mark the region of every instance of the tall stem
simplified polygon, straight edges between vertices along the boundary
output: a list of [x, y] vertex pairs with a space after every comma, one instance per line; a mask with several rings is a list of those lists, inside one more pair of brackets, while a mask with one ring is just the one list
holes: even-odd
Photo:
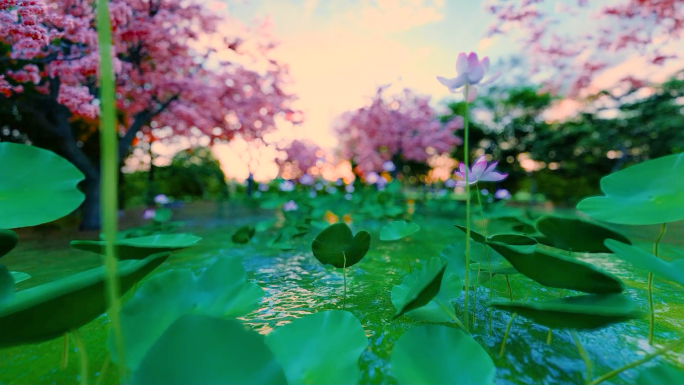
[[513, 301], [512, 295], [512, 291], [508, 274], [506, 274], [505, 277], [507, 285], [507, 289], [510, 301]]
[[[493, 293], [492, 286], [492, 281], [493, 275], [491, 269], [491, 264], [489, 252], [489, 248], [483, 243], [483, 251], [486, 255], [487, 260], [488, 264], [489, 276], [488, 287], [489, 285], [489, 301], [491, 302]], [[475, 183], [480, 211], [481, 216], [483, 233], [486, 238], [488, 236], [487, 231], [483, 208], [479, 187], [477, 183]], [[490, 306], [488, 310], [489, 316], [489, 335], [491, 338], [492, 332], [492, 309]], [[475, 285], [479, 284], [479, 268], [478, 270], [478, 280]]]
[[[102, 178], [101, 193], [102, 227], [106, 244], [104, 262], [106, 270], [106, 289], [109, 308], [108, 314], [110, 318], [116, 345], [119, 363], [123, 363], [123, 346], [119, 314], [120, 310], [119, 291], [119, 283], [117, 279], [117, 259], [115, 255], [113, 243], [116, 235], [117, 227], [118, 161], [118, 135], [116, 126], [114, 91], [114, 75], [112, 61], [111, 43], [112, 39], [109, 13], [107, 0], [97, 0], [96, 21], [99, 54], [100, 99], [101, 113], [100, 122], [101, 166]], [[125, 378], [125, 365], [119, 364], [121, 379]]]
[[673, 350], [679, 347], [684, 345], [684, 338], [682, 338], [668, 345], [667, 345], [660, 349], [643, 357], [643, 358], [623, 366], [617, 369], [611, 371], [597, 378], [593, 381], [586, 385], [597, 385], [619, 374], [620, 373], [640, 365], [651, 360], [656, 357], [663, 354]]
[[[654, 335], [655, 316], [654, 309], [652, 292], [653, 276], [653, 272], [648, 274], [647, 288], [649, 307], [649, 328], [648, 341], [649, 345], [653, 345]], [[653, 250], [653, 254], [658, 258], [658, 247], [660, 242], [664, 235], [666, 228], [666, 223], [663, 223], [661, 226], [660, 232], [654, 244]]]
[[64, 333], [63, 342], [62, 358], [61, 365], [61, 369], [65, 369], [68, 365], [69, 351], [69, 340], [68, 333]]
[[457, 317], [453, 311], [449, 311], [449, 310], [446, 305], [441, 302], [440, 300], [434, 299], [435, 302], [449, 315], [462, 330], [469, 334], [469, 332]]
[[343, 254], [344, 261], [343, 270], [343, 283], [344, 287], [343, 298], [343, 310], [345, 310], [346, 304], [346, 255], [344, 251]]
[[464, 313], [464, 321], [467, 331], [469, 326], [468, 317], [468, 302], [469, 280], [470, 250], [470, 204], [469, 165], [469, 148], [468, 144], [469, 140], [469, 112], [468, 114], [469, 104], [468, 100], [469, 94], [469, 85], [465, 84], [465, 102], [464, 125], [464, 155], [465, 177], [466, 207], [466, 232], [465, 255], [465, 278]]
[[89, 364], [88, 357], [86, 350], [85, 345], [82, 339], [78, 330], [74, 329], [71, 333], [72, 338], [74, 339], [74, 343], [77, 348], [80, 362], [80, 385], [87, 385], [88, 383]]
[[592, 377], [592, 363], [577, 334], [574, 330], [571, 330], [570, 333], [577, 348], [578, 352], [585, 363], [585, 367], [586, 371], [585, 381], [590, 381]]
[[[412, 272], [412, 269], [410, 261], [406, 253], [406, 249], [404, 246], [403, 250], [404, 256], [407, 262], [408, 266], [409, 274], [413, 273]], [[407, 240], [405, 243], [406, 243], [409, 241]]]
[[[552, 341], [552, 335], [553, 337], [552, 330], [554, 329], [550, 328], [549, 328], [546, 341], [547, 345], [550, 345]], [[562, 298], [564, 293], [564, 289], [561, 289], [560, 293], [559, 294], [559, 298]]]

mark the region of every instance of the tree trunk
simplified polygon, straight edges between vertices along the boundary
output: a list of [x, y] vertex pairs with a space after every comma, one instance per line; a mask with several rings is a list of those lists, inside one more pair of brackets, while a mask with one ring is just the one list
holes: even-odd
[[100, 197], [100, 186], [101, 184], [99, 179], [92, 179], [87, 179], [84, 183], [84, 192], [86, 197], [81, 207], [81, 223], [79, 229], [83, 231], [92, 230], [99, 230], [101, 226]]

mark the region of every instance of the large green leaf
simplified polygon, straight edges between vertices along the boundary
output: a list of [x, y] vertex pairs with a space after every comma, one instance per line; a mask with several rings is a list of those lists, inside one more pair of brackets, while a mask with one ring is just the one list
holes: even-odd
[[369, 233], [365, 231], [360, 231], [353, 237], [350, 229], [343, 221], [330, 226], [317, 235], [312, 244], [312, 251], [315, 257], [323, 264], [329, 264], [339, 268], [348, 267], [358, 263], [366, 254], [370, 247], [371, 238]]
[[276, 329], [267, 335], [265, 341], [283, 368], [289, 385], [308, 384], [331, 384], [349, 385], [358, 383], [359, 369], [358, 362], [360, 356], [369, 343], [360, 321], [350, 312], [338, 310], [328, 310], [304, 316]]
[[12, 302], [14, 298], [15, 292], [14, 286], [15, 282], [13, 275], [9, 271], [5, 265], [0, 265], [0, 307], [4, 306]]
[[248, 243], [255, 234], [256, 230], [250, 226], [243, 226], [234, 233], [231, 238], [232, 242], [238, 244], [244, 244]]
[[[473, 265], [479, 263], [483, 266], [490, 266], [493, 268], [497, 266], [509, 265], [506, 259], [488, 245], [482, 245], [471, 241], [470, 248], [470, 266], [472, 270]], [[465, 280], [465, 242], [457, 242], [457, 243], [449, 245], [441, 252], [440, 256], [448, 260], [449, 262], [445, 275], [452, 273]], [[490, 274], [480, 274], [478, 282], [478, 275], [471, 272], [468, 278], [469, 286], [474, 286], [476, 283], [481, 284], [490, 280]]]
[[0, 257], [1, 257], [7, 254], [16, 247], [18, 242], [18, 238], [17, 234], [13, 231], [9, 230], [0, 229]]
[[71, 163], [50, 151], [31, 146], [5, 142], [1, 142], [0, 150], [0, 229], [7, 229], [33, 226], [59, 219], [77, 209], [84, 200], [84, 194], [78, 190], [77, 184], [84, 179], [84, 175]]
[[545, 286], [550, 287], [575, 290], [587, 293], [601, 294], [610, 293], [621, 293], [625, 287], [618, 278], [608, 273], [604, 272], [589, 264], [575, 259], [547, 251], [537, 250], [530, 252], [523, 252], [515, 247], [496, 242], [492, 242], [488, 244], [506, 258], [517, 271], [531, 279]]
[[411, 286], [407, 288], [406, 293], [402, 300], [394, 304], [397, 311], [393, 317], [395, 319], [413, 310], [415, 310], [427, 305], [433, 300], [440, 291], [442, 280], [449, 261], [434, 256], [423, 268], [415, 273], [415, 278], [409, 279]]
[[[453, 310], [451, 303], [455, 299], [459, 298], [463, 289], [463, 283], [459, 276], [452, 272], [445, 271], [439, 291], [435, 298], [425, 305], [421, 307], [406, 313], [409, 317], [420, 320], [432, 322], [446, 322], [452, 320], [454, 315], [446, 314], [441, 304], [446, 304], [449, 311]], [[407, 302], [407, 297], [411, 291], [411, 288], [415, 286], [422, 276], [426, 274], [425, 270], [432, 274], [438, 271], [442, 268], [443, 261], [436, 257], [432, 257], [421, 270], [418, 270], [404, 277], [402, 284], [393, 286], [391, 293], [391, 300], [396, 309], [399, 309], [401, 305]]]
[[490, 385], [494, 383], [496, 369], [492, 360], [484, 349], [478, 343], [465, 333], [457, 329], [439, 325], [426, 325], [413, 328], [403, 334], [395, 343], [390, 356], [390, 362], [392, 373], [401, 385]]
[[[537, 241], [533, 238], [528, 236], [517, 234], [496, 234], [486, 237], [482, 234], [472, 230], [470, 232], [470, 238], [474, 241], [481, 244], [488, 244], [494, 242], [502, 243], [513, 246], [518, 246], [517, 250], [525, 250], [529, 251], [533, 250], [537, 243]], [[465, 234], [466, 232], [466, 226], [455, 225]]]
[[[42, 342], [61, 336], [65, 333], [85, 325], [106, 311], [105, 280], [105, 267], [99, 267], [16, 293], [13, 301], [0, 310], [0, 347]], [[122, 261], [117, 264], [117, 272], [121, 291], [123, 294], [168, 258], [169, 253], [160, 253], [139, 261]]]
[[[186, 314], [204, 314], [212, 316], [236, 318], [247, 314], [257, 307], [264, 292], [257, 284], [246, 281], [246, 274], [239, 257], [221, 257], [208, 267], [197, 277], [188, 269], [176, 269], [158, 274], [146, 281], [123, 306], [121, 312], [121, 325], [125, 350], [124, 355], [127, 367], [132, 370], [136, 368], [149, 349], [171, 324]], [[109, 334], [108, 347], [114, 360], [118, 359], [113, 333]]]
[[595, 330], [612, 324], [641, 317], [641, 313], [637, 311], [635, 303], [628, 297], [618, 294], [606, 294], [602, 295], [587, 295], [561, 298], [537, 302], [493, 301], [488, 305], [503, 310], [528, 318], [541, 325], [555, 329]]
[[536, 227], [545, 237], [538, 239], [542, 243], [560, 249], [576, 252], [593, 253], [608, 253], [612, 252], [602, 243], [607, 239], [613, 239], [625, 243], [632, 244], [625, 236], [599, 224], [587, 221], [577, 218], [569, 218], [554, 216], [546, 216], [539, 219], [536, 223]]
[[610, 239], [605, 241], [605, 245], [619, 258], [627, 262], [640, 269], [646, 270], [652, 273], [684, 286], [684, 259], [679, 259], [669, 262], [663, 260], [637, 247], [619, 242]]
[[[172, 251], [190, 247], [198, 243], [202, 238], [187, 234], [163, 234], [136, 238], [125, 238], [116, 240], [114, 244], [115, 248], [115, 252], [119, 260], [143, 259], [150, 255], [162, 252]], [[106, 242], [102, 241], [71, 241], [70, 246], [77, 249], [104, 255]]]
[[32, 277], [28, 274], [23, 272], [9, 271], [12, 276], [15, 284], [25, 281], [31, 278]]
[[174, 322], [153, 345], [145, 356], [137, 370], [133, 373], [131, 383], [143, 385], [252, 385], [284, 385], [286, 381], [281, 367], [265, 344], [262, 336], [246, 327], [238, 321], [221, 319], [203, 315], [194, 314], [184, 316]]
[[684, 370], [673, 366], [670, 364], [661, 364], [640, 371], [635, 381], [636, 384], [643, 385], [669, 385], [684, 384]]
[[413, 234], [420, 230], [420, 226], [414, 223], [409, 223], [405, 221], [393, 221], [382, 227], [380, 232], [379, 239], [382, 241], [393, 241], [398, 240]]
[[577, 209], [598, 220], [613, 223], [635, 225], [647, 225], [678, 221], [684, 219], [684, 177], [684, 154], [679, 153], [651, 160], [632, 166], [609, 175], [601, 179], [601, 189], [605, 195], [586, 198], [577, 204]]

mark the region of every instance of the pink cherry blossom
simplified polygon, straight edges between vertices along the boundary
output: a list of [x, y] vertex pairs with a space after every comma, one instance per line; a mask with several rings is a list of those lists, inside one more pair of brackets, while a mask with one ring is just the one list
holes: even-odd
[[450, 92], [454, 93], [463, 87], [464, 96], [468, 102], [472, 102], [476, 98], [478, 93], [476, 85], [487, 85], [492, 83], [501, 76], [501, 72], [497, 72], [490, 76], [487, 80], [482, 81], [489, 70], [490, 62], [488, 57], [483, 57], [480, 61], [475, 51], [468, 54], [462, 52], [457, 56], [456, 66], [457, 76], [451, 79], [438, 76], [437, 79], [440, 83], [448, 88]]
[[281, 172], [288, 163], [296, 169], [302, 175], [307, 173], [310, 168], [314, 167], [319, 159], [317, 153], [321, 150], [319, 146], [312, 142], [307, 140], [299, 140], [295, 139], [285, 149], [286, 157], [283, 159], [278, 159], [278, 162], [281, 167]]
[[[494, 171], [498, 163], [497, 161], [494, 162], [488, 165], [485, 156], [480, 156], [474, 163], [468, 173], [468, 184], [472, 185], [478, 182], [493, 182], [500, 181], [506, 178], [508, 174], [505, 174]], [[456, 182], [456, 186], [465, 186], [466, 170], [464, 163], [459, 164], [459, 170], [454, 174], [461, 179]]]

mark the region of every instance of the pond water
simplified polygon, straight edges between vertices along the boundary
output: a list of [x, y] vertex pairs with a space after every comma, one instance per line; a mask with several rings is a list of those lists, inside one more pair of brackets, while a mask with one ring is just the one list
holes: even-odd
[[[264, 246], [274, 232], [258, 233], [251, 243], [243, 246], [231, 244], [230, 235], [240, 226], [254, 223], [273, 214], [240, 210], [222, 219], [191, 218], [184, 230], [205, 238], [197, 247], [177, 252], [155, 272], [181, 267], [201, 270], [214, 257], [222, 255], [242, 255], [249, 279], [257, 282], [267, 291], [260, 308], [242, 319], [263, 335], [297, 317], [322, 310], [342, 308], [342, 270], [322, 266], [310, 253], [310, 243], [318, 230], [304, 237], [294, 250], [284, 252]], [[448, 245], [463, 240], [463, 234], [454, 227], [455, 220], [416, 215], [414, 220], [422, 229], [409, 239], [396, 242], [380, 242], [377, 235], [386, 221], [367, 221], [352, 224], [353, 231], [368, 230], [372, 236], [371, 250], [362, 261], [347, 271], [348, 293], [346, 308], [362, 321], [370, 344], [361, 357], [361, 384], [395, 384], [388, 361], [394, 341], [406, 330], [422, 323], [407, 317], [391, 320], [395, 310], [390, 300], [391, 286], [400, 284], [408, 271], [404, 252], [408, 256], [414, 269]], [[515, 319], [502, 358], [499, 351], [510, 314], [496, 310], [490, 312], [485, 305], [489, 298], [489, 284], [479, 288], [474, 300], [476, 319], [473, 336], [491, 355], [497, 367], [497, 384], [582, 384], [585, 368], [569, 333], [554, 330], [551, 345], [546, 344], [548, 329], [519, 317]], [[46, 343], [0, 350], [0, 384], [69, 384], [78, 382], [79, 362], [73, 345], [69, 346], [69, 360], [65, 369], [61, 368], [64, 339], [58, 339]], [[99, 256], [64, 248], [70, 239], [61, 236], [23, 242], [4, 261], [11, 269], [30, 273], [34, 278], [17, 285], [22, 290], [99, 264]], [[639, 358], [654, 349], [647, 344], [648, 320], [643, 318], [594, 332], [579, 333], [581, 341], [594, 365], [594, 377]], [[656, 308], [656, 342], [662, 345], [684, 329], [684, 309], [681, 298], [681, 287], [656, 279], [654, 293]], [[89, 359], [91, 381], [100, 384], [118, 384], [116, 367], [100, 372], [107, 355], [104, 346], [107, 335], [108, 317], [103, 315], [81, 329]], [[634, 273], [628, 266], [609, 255], [577, 255], [618, 276], [628, 287], [625, 294], [636, 300], [642, 310], [647, 311], [645, 272]], [[560, 290], [541, 287], [519, 274], [510, 278], [514, 298], [544, 299], [558, 297]], [[666, 257], [680, 256], [681, 223], [671, 228], [664, 240], [661, 253]], [[638, 245], [648, 249], [650, 240], [655, 238], [656, 227], [631, 228], [628, 234]], [[508, 297], [505, 279], [497, 275], [492, 282], [492, 298]], [[627, 371], [605, 384], [629, 384], [634, 382], [635, 371]], [[684, 361], [684, 354], [671, 353], [666, 359]], [[462, 298], [454, 303], [462, 320]]]

